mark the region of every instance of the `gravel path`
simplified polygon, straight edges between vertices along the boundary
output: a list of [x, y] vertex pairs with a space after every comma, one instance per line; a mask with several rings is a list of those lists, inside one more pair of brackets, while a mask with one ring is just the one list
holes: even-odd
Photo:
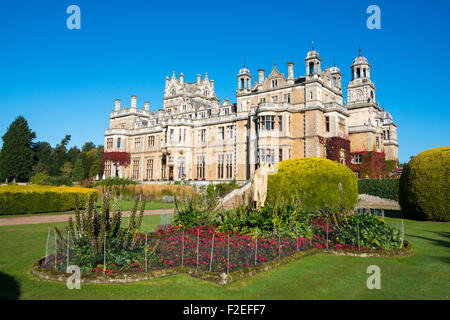
[[[0, 226], [16, 225], [29, 224], [52, 223], [57, 222], [64, 222], [68, 220], [71, 215], [73, 219], [75, 214], [59, 214], [57, 215], [42, 215], [30, 216], [18, 217], [4, 218], [0, 218]], [[143, 215], [157, 215], [173, 213], [173, 209], [156, 209], [152, 210], [145, 210]], [[130, 215], [131, 211], [124, 211], [122, 216], [126, 217]]]
[[400, 210], [400, 206], [397, 201], [389, 199], [382, 198], [365, 194], [361, 194], [358, 196], [358, 200], [357, 207], [362, 208], [380, 208], [388, 210]]

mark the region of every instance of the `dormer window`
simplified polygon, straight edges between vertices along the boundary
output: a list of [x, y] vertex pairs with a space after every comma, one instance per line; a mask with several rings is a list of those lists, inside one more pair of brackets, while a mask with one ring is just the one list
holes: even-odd
[[278, 87], [278, 83], [277, 79], [273, 79], [272, 82], [272, 88], [277, 88]]

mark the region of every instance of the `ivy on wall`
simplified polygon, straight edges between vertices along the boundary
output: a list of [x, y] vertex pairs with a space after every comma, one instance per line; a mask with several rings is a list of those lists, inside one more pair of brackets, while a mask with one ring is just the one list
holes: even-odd
[[111, 161], [116, 163], [118, 162], [120, 166], [128, 166], [130, 162], [130, 153], [124, 152], [104, 152], [103, 155], [103, 170], [106, 161]]
[[342, 158], [347, 166], [350, 167], [351, 162], [350, 145], [350, 140], [345, 138], [335, 136], [337, 137], [326, 138], [326, 148], [327, 158], [334, 161], [341, 163]]
[[351, 164], [351, 169], [355, 172], [357, 172], [360, 178], [379, 178], [386, 177], [388, 172], [386, 167], [385, 154], [384, 152], [368, 151], [363, 151], [359, 152], [355, 152], [351, 154], [352, 156], [357, 155], [361, 155], [361, 164]]

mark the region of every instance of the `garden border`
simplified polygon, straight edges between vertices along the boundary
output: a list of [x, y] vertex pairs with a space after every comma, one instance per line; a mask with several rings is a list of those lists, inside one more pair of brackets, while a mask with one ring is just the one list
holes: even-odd
[[[250, 268], [245, 268], [228, 274], [202, 271], [189, 267], [175, 267], [157, 270], [153, 270], [149, 272], [138, 272], [114, 274], [109, 275], [97, 274], [82, 274], [81, 279], [81, 283], [105, 284], [125, 283], [129, 283], [154, 279], [179, 274], [186, 274], [193, 277], [213, 282], [222, 285], [230, 284], [234, 281], [251, 277], [259, 273], [273, 269], [281, 265], [295, 261], [307, 256], [311, 256], [316, 254], [322, 252], [338, 256], [377, 257], [408, 256], [413, 250], [412, 245], [405, 241], [406, 246], [401, 249], [380, 252], [376, 250], [365, 250], [357, 252], [350, 252], [334, 250], [322, 250], [314, 248], [299, 252], [292, 255], [260, 264]], [[41, 264], [46, 257], [42, 257], [35, 262], [31, 269], [31, 274], [41, 279], [49, 281], [65, 282], [72, 274], [57, 272], [53, 270], [42, 268]]]
[[407, 256], [411, 254], [413, 250], [412, 246], [409, 242], [405, 241], [404, 245], [405, 244], [404, 248], [391, 250], [381, 250], [371, 249], [356, 251], [349, 251], [330, 249], [326, 249], [323, 251], [331, 255], [342, 256], [346, 256], [365, 257], [363, 258], [370, 257], [384, 257], [403, 256]]

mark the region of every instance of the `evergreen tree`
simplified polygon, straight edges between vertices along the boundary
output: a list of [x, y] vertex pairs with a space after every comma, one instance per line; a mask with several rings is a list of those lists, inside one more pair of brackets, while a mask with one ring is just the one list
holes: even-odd
[[19, 116], [11, 124], [2, 138], [3, 142], [2, 150], [0, 152], [0, 181], [5, 181], [6, 177], [10, 182], [15, 178], [17, 182], [24, 182], [28, 181], [32, 173], [33, 159], [33, 153], [32, 149], [33, 145], [33, 141], [36, 137], [36, 133], [31, 131], [26, 120], [23, 116]]
[[40, 141], [35, 143], [33, 147], [33, 155], [34, 161], [33, 170], [33, 174], [42, 173], [49, 174], [53, 163], [52, 156], [53, 149], [49, 143], [44, 141], [44, 142]]
[[66, 147], [69, 142], [71, 138], [71, 135], [66, 135], [62, 140], [60, 144], [56, 145], [55, 149], [54, 147], [52, 158], [53, 156], [53, 164], [51, 170], [51, 175], [53, 176], [57, 176], [60, 174], [60, 170], [63, 166], [66, 161], [68, 161], [67, 149]]
[[72, 172], [72, 178], [75, 182], [79, 182], [83, 181], [84, 177], [84, 173], [83, 162], [81, 158], [79, 158], [75, 163], [75, 165]]

